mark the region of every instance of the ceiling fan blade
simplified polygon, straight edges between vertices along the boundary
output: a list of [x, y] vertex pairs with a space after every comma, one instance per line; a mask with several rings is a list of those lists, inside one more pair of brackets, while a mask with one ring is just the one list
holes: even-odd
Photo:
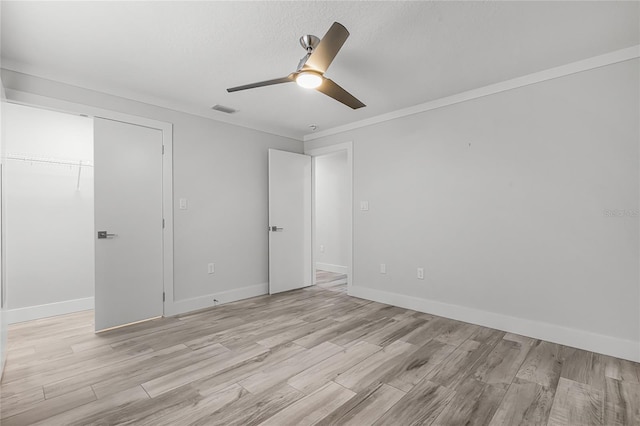
[[334, 22], [320, 42], [317, 47], [314, 48], [312, 53], [305, 63], [305, 68], [311, 68], [324, 74], [349, 36], [349, 33], [345, 27], [338, 22]]
[[348, 106], [353, 109], [356, 109], [367, 106], [360, 101], [337, 84], [330, 79], [324, 78], [322, 83], [316, 90]]
[[282, 78], [264, 81], [235, 87], [229, 88], [228, 87], [227, 92], [231, 93], [232, 92], [255, 88], [284, 83], [292, 82], [294, 81], [293, 74], [289, 75], [289, 76]]

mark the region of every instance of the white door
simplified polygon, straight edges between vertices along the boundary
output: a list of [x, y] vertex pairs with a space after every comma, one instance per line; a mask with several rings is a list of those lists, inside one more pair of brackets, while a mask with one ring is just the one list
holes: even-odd
[[311, 200], [311, 156], [269, 149], [269, 290], [270, 294], [306, 287], [312, 285]]
[[94, 127], [95, 229], [96, 233], [95, 260], [95, 327], [97, 331], [163, 315], [163, 260], [162, 185], [162, 131], [146, 127], [96, 117]]

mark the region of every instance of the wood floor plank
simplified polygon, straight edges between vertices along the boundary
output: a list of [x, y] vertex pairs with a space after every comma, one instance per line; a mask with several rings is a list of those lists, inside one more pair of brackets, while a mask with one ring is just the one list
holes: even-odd
[[291, 357], [279, 363], [246, 378], [238, 383], [243, 387], [253, 393], [260, 393], [281, 382], [285, 382], [293, 376], [307, 369], [320, 363], [324, 360], [344, 350], [341, 346], [326, 342]]
[[488, 346], [494, 346], [506, 336], [506, 332], [485, 327], [478, 327], [469, 338], [468, 340], [472, 341]]
[[431, 340], [412, 353], [405, 359], [395, 365], [382, 380], [392, 386], [405, 392], [408, 392], [428, 374], [433, 371], [455, 350], [455, 346], [449, 345], [436, 340]]
[[456, 391], [454, 396], [434, 422], [435, 424], [448, 425], [485, 425], [489, 423], [497, 410], [506, 392], [503, 387], [484, 383], [473, 379], [469, 379], [460, 385]]
[[209, 395], [229, 385], [240, 381], [258, 372], [280, 363], [306, 350], [292, 342], [289, 342], [270, 349], [265, 353], [253, 358], [248, 362], [238, 364], [223, 371], [208, 375], [190, 383], [190, 386], [198, 390], [204, 396]]
[[60, 370], [66, 367], [71, 370], [81, 362], [89, 360], [90, 361], [98, 357], [103, 356], [109, 358], [116, 353], [110, 346], [103, 346], [86, 351], [81, 354], [75, 354], [70, 350], [66, 355], [58, 356], [53, 359], [41, 359], [37, 362], [33, 362], [33, 359], [25, 365], [23, 364], [18, 367], [16, 364], [11, 365], [11, 368], [7, 368], [3, 375], [3, 383], [7, 384], [21, 380], [28, 376], [32, 377], [36, 375], [42, 375], [54, 369]]
[[447, 344], [457, 346], [461, 344], [475, 332], [478, 330], [479, 326], [467, 323], [456, 321], [447, 320], [444, 322], [448, 325], [442, 328], [434, 339]]
[[520, 337], [515, 339], [507, 335], [498, 343], [487, 357], [475, 367], [475, 378], [478, 380], [488, 384], [501, 385], [505, 391], [519, 370], [529, 351], [535, 342], [534, 339]]
[[191, 424], [193, 426], [199, 425], [204, 426], [216, 425], [225, 426], [251, 426], [263, 423], [305, 396], [303, 394], [285, 383], [279, 385], [271, 388], [268, 391], [257, 394], [252, 394], [246, 391], [242, 396], [233, 402], [216, 411], [210, 411]]
[[507, 391], [489, 426], [514, 425], [546, 425], [548, 421], [549, 416], [555, 394], [552, 388], [544, 386], [540, 384], [516, 378]]
[[236, 349], [241, 349], [254, 344], [257, 340], [261, 340], [268, 337], [276, 335], [281, 333], [290, 327], [304, 324], [305, 322], [297, 318], [293, 318], [291, 319], [284, 319], [276, 321], [272, 324], [266, 325], [254, 330], [248, 331], [242, 334], [238, 333], [226, 336], [218, 341], [219, 343], [233, 350]]
[[0, 420], [28, 410], [34, 405], [45, 400], [44, 392], [42, 387], [37, 387], [21, 393], [10, 395], [0, 392]]
[[435, 420], [455, 396], [455, 391], [449, 389], [427, 380], [423, 380], [404, 396], [375, 423], [376, 426], [387, 425], [391, 426], [404, 425], [428, 425], [434, 422]]
[[[141, 336], [150, 337], [159, 334], [170, 332], [175, 328], [180, 328], [185, 325], [174, 318], [168, 318], [156, 319], [132, 325], [125, 327], [107, 331], [97, 334], [91, 333], [87, 335], [78, 336], [65, 343], [69, 345], [74, 353], [79, 353], [84, 351], [102, 346], [117, 346], [118, 343], [135, 339]], [[142, 339], [135, 342], [146, 342], [146, 339]], [[128, 346], [134, 346], [133, 344]]]
[[63, 380], [67, 378], [75, 376], [82, 373], [86, 373], [96, 369], [101, 368], [106, 365], [112, 365], [129, 360], [138, 356], [147, 354], [151, 354], [153, 350], [149, 349], [136, 353], [126, 353], [120, 352], [105, 354], [91, 358], [83, 359], [74, 364], [66, 364], [59, 368], [54, 368], [6, 383], [3, 381], [2, 387], [3, 391], [12, 392], [25, 390], [37, 386], [43, 386]]
[[[112, 378], [116, 377], [120, 374], [129, 374], [147, 366], [153, 365], [178, 353], [186, 353], [190, 351], [185, 345], [178, 345], [158, 352], [153, 352], [136, 357], [114, 364], [108, 364], [100, 368], [74, 375], [58, 381], [45, 385], [44, 390], [47, 398], [53, 398], [86, 386], [90, 386], [95, 384], [106, 378]], [[218, 352], [226, 351], [226, 348], [218, 347]], [[133, 387], [133, 385], [125, 388], [126, 389]]]
[[374, 345], [363, 341], [340, 352], [328, 358], [323, 361], [308, 368], [289, 379], [288, 383], [295, 388], [307, 394], [311, 393], [320, 388], [328, 382], [333, 380], [340, 374], [382, 349], [380, 346]]
[[[105, 379], [95, 377], [91, 379], [92, 387], [98, 398], [115, 393], [119, 392], [162, 376], [175, 370], [183, 368], [200, 361], [205, 360], [229, 351], [228, 349], [221, 345], [211, 345], [195, 351], [193, 351], [187, 348], [176, 350], [170, 353], [166, 353], [169, 348], [162, 351], [157, 351], [156, 354], [162, 354], [165, 356], [157, 356], [143, 362], [132, 364], [119, 368]], [[180, 348], [179, 344], [170, 348]]]
[[84, 422], [105, 425], [114, 425], [129, 424], [154, 426], [163, 425], [174, 425], [187, 424], [197, 421], [204, 416], [234, 402], [248, 392], [236, 384], [223, 389], [216, 393], [206, 397], [201, 396], [196, 390], [186, 386], [165, 393], [154, 399], [141, 399], [133, 403], [120, 406], [118, 410], [95, 410], [95, 414], [84, 418]]
[[405, 395], [405, 393], [391, 386], [381, 383], [377, 383], [359, 393], [331, 413], [316, 424], [316, 426], [327, 426], [331, 425], [354, 426], [370, 425], [374, 423], [379, 419], [394, 405]]
[[216, 331], [203, 330], [202, 332], [190, 335], [186, 345], [193, 349], [197, 349], [212, 344], [217, 343], [222, 344], [231, 349], [238, 346], [238, 341], [246, 341], [257, 334], [262, 330], [266, 332], [281, 328], [303, 324], [303, 322], [294, 318], [282, 321], [280, 317], [271, 319], [247, 322], [243, 324], [221, 329]]
[[580, 425], [603, 425], [603, 392], [589, 385], [564, 378], [560, 378], [551, 410], [549, 418], [548, 425], [553, 426]]
[[[150, 399], [148, 395], [140, 386], [136, 387], [110, 396], [77, 406], [72, 409], [50, 417], [34, 424], [34, 426], [86, 426], [90, 424], [101, 424], [100, 419], [114, 415], [121, 412], [123, 408], [138, 401]], [[62, 398], [66, 397], [70, 394], [65, 394]]]
[[557, 344], [538, 340], [529, 352], [516, 376], [520, 379], [535, 383], [547, 388], [556, 388], [559, 379], [562, 367], [562, 361], [560, 357], [561, 346]]
[[579, 349], [566, 347], [562, 347], [561, 351], [562, 363], [561, 377], [573, 381], [586, 384], [599, 390], [603, 391], [605, 387], [605, 364], [601, 358], [591, 352]]
[[441, 318], [435, 318], [425, 323], [423, 326], [417, 328], [401, 339], [411, 344], [421, 345], [432, 339], [437, 338], [444, 343], [451, 344], [457, 346], [466, 340], [478, 328], [469, 324], [458, 321]]
[[[247, 391], [237, 384], [232, 384], [210, 395], [201, 398], [187, 404], [183, 404], [179, 407], [174, 406], [170, 407], [162, 406], [162, 409], [158, 410], [158, 404], [154, 404], [156, 408], [154, 412], [141, 420], [137, 408], [132, 409], [132, 418], [141, 425], [150, 426], [172, 426], [180, 424], [193, 424], [198, 422], [215, 412], [239, 400], [243, 396], [247, 394]], [[185, 392], [181, 389], [176, 389], [177, 393]]]
[[640, 383], [636, 383], [629, 381], [624, 381], [608, 378], [606, 378], [606, 382], [604, 408], [604, 424], [613, 426], [632, 425], [640, 425]]
[[14, 350], [19, 351], [24, 348], [8, 349], [5, 367], [5, 372], [8, 371], [20, 369], [29, 366], [37, 368], [38, 365], [56, 360], [74, 354], [73, 350], [69, 345], [61, 344], [54, 345], [42, 344], [37, 344], [37, 346], [27, 346], [34, 349], [35, 353], [28, 355], [24, 355], [16, 360], [12, 359], [11, 354]]
[[295, 402], [284, 409], [261, 424], [264, 426], [281, 426], [290, 425], [303, 426], [312, 425], [318, 422], [345, 403], [355, 395], [355, 393], [333, 382], [330, 382], [315, 392]]
[[357, 364], [345, 372], [338, 375], [335, 382], [355, 392], [359, 392], [363, 390], [373, 383], [385, 377], [389, 372], [395, 368], [395, 363], [403, 360], [418, 348], [414, 345], [404, 342], [396, 341]]
[[474, 366], [483, 364], [493, 349], [498, 342], [491, 341], [490, 344], [482, 344], [472, 340], [467, 340], [457, 348], [440, 364], [438, 368], [427, 374], [426, 378], [430, 381], [440, 384], [449, 388], [455, 390], [458, 385], [470, 377], [474, 377]]
[[597, 355], [601, 358], [604, 365], [605, 377], [627, 382], [636, 383], [640, 383], [640, 363], [635, 363], [630, 361], [603, 355]]
[[361, 339], [377, 346], [386, 346], [398, 340], [400, 340], [408, 334], [421, 326], [425, 325], [429, 321], [418, 318], [409, 317], [407, 318], [401, 318], [396, 320], [375, 332], [367, 335]]
[[363, 340], [365, 340], [368, 335], [374, 332], [392, 322], [391, 318], [384, 317], [372, 321], [368, 320], [363, 325], [354, 328], [330, 340], [333, 343], [346, 347], [356, 344]]
[[334, 321], [333, 323], [326, 326], [304, 336], [294, 340], [295, 343], [306, 348], [311, 348], [324, 342], [329, 341], [334, 338], [341, 335], [345, 332], [365, 324], [367, 320], [361, 319], [357, 319], [349, 321], [339, 322]]
[[28, 410], [24, 411], [12, 416], [2, 419], [2, 426], [27, 425], [33, 424], [47, 419], [58, 414], [67, 412], [77, 407], [97, 399], [90, 386], [86, 387], [68, 394], [55, 398], [38, 402], [30, 406]]
[[293, 341], [300, 338], [308, 335], [325, 328], [336, 323], [331, 319], [322, 320], [310, 323], [304, 323], [296, 327], [291, 328], [275, 335], [267, 337], [256, 342], [266, 347], [271, 348], [287, 342]]
[[255, 346], [239, 352], [229, 351], [201, 361], [171, 372], [165, 375], [143, 383], [142, 386], [149, 396], [154, 397], [170, 390], [199, 379], [204, 376], [213, 374], [234, 366], [255, 357], [268, 352], [268, 349], [260, 345], [255, 344]]

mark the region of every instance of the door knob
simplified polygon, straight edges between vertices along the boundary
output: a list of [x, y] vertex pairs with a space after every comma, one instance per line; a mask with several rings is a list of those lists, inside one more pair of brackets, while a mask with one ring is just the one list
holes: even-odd
[[118, 235], [111, 233], [106, 232], [108, 231], [98, 231], [98, 239], [104, 239], [111, 238], [116, 236]]

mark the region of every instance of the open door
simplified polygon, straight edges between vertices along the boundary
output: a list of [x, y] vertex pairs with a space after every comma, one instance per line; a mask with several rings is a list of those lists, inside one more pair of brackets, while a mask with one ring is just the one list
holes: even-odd
[[312, 169], [310, 156], [270, 149], [269, 154], [269, 293], [272, 294], [310, 286], [312, 282], [312, 247], [311, 234], [312, 204]]
[[94, 123], [95, 241], [95, 327], [98, 331], [156, 317], [163, 315], [163, 250], [162, 131], [129, 123], [97, 118]]

